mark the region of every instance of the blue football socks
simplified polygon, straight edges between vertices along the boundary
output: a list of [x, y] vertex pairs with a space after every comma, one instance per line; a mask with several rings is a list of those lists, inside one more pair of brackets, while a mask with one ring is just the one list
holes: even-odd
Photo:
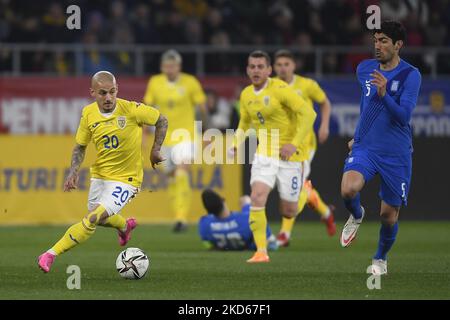
[[356, 193], [358, 194], [353, 198], [349, 199], [344, 199], [345, 206], [351, 213], [355, 219], [359, 219], [362, 218], [362, 210], [360, 202], [360, 193]]
[[396, 239], [396, 236], [398, 232], [398, 222], [397, 222], [392, 226], [386, 224], [382, 224], [380, 230], [379, 234], [379, 238], [378, 249], [374, 257], [374, 259], [379, 259], [386, 260], [386, 257], [389, 250], [390, 250]]

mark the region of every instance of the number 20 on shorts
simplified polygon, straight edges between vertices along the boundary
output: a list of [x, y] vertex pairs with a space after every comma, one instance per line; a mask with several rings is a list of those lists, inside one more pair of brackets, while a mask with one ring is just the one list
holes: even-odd
[[112, 196], [118, 199], [118, 201], [114, 201], [115, 204], [121, 206], [128, 200], [129, 195], [129, 191], [127, 190], [123, 190], [122, 187], [118, 186], [116, 186], [114, 192], [113, 190]]

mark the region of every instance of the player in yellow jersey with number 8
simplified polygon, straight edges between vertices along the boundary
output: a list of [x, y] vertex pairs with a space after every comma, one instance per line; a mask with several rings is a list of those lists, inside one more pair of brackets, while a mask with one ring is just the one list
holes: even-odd
[[290, 218], [296, 216], [299, 196], [302, 186], [303, 167], [302, 162], [308, 159], [306, 151], [305, 140], [312, 128], [316, 115], [312, 107], [300, 96], [284, 82], [278, 79], [269, 78], [272, 71], [270, 58], [266, 52], [260, 51], [254, 51], [248, 56], [247, 73], [252, 83], [242, 91], [240, 99], [240, 122], [235, 138], [233, 150], [240, 146], [247, 131], [251, 128], [255, 129], [259, 142], [254, 161], [252, 163], [250, 183], [251, 187], [251, 205], [249, 221], [257, 249], [254, 255], [246, 262], [253, 263], [262, 263], [270, 261], [267, 251], [266, 229], [267, 223], [265, 208], [268, 196], [273, 187], [277, 184], [281, 200], [281, 212], [283, 216]]
[[118, 213], [138, 193], [143, 177], [143, 160], [141, 148], [142, 140], [142, 126], [147, 125], [156, 127], [155, 138], [150, 157], [152, 168], [164, 160], [160, 153], [161, 146], [164, 140], [168, 125], [167, 119], [155, 108], [142, 104], [117, 98], [118, 88], [114, 75], [106, 71], [101, 71], [92, 76], [91, 87], [91, 95], [96, 101], [84, 107], [76, 136], [76, 144], [73, 151], [70, 172], [64, 184], [64, 191], [69, 191], [77, 188], [78, 172], [85, 155], [87, 146], [92, 140], [97, 152], [96, 162], [91, 166], [91, 182], [88, 199], [88, 214], [78, 223], [71, 226], [57, 243], [38, 258], [38, 265], [44, 272], [48, 273], [56, 257], [90, 238], [98, 225], [118, 229], [119, 243], [122, 247], [130, 240], [131, 232], [137, 225], [136, 220], [132, 218], [127, 220]]

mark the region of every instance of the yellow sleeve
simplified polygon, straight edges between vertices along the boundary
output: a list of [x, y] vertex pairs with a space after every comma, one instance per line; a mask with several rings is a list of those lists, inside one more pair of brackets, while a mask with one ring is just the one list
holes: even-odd
[[154, 89], [155, 85], [154, 84], [154, 80], [153, 82], [151, 77], [148, 82], [146, 91], [144, 97], [143, 102], [148, 105], [150, 105], [155, 104]]
[[192, 77], [192, 80], [190, 84], [190, 94], [191, 100], [194, 106], [200, 105], [205, 103], [206, 99], [206, 97], [201, 85], [199, 81], [194, 77]]
[[153, 107], [143, 104], [134, 102], [133, 104], [134, 104], [133, 108], [135, 108], [134, 112], [138, 125], [144, 125], [142, 124], [153, 126], [151, 125], [155, 125], [159, 118], [160, 114], [159, 110]]
[[293, 139], [291, 143], [296, 146], [299, 146], [305, 139], [312, 129], [316, 117], [316, 113], [312, 107], [307, 104], [305, 100], [292, 89], [288, 86], [284, 86], [277, 89], [279, 101], [286, 107], [290, 109], [297, 114], [296, 134]]
[[90, 130], [89, 129], [87, 120], [87, 116], [85, 111], [83, 111], [82, 114], [79, 125], [76, 135], [76, 143], [80, 145], [85, 146], [89, 144], [92, 135]]
[[250, 128], [251, 120], [250, 116], [247, 111], [245, 107], [244, 95], [242, 92], [240, 99], [240, 117], [239, 124], [234, 137], [233, 144], [234, 147], [238, 147], [245, 139], [245, 132]]
[[324, 102], [326, 98], [326, 94], [325, 93], [323, 90], [315, 80], [311, 80], [310, 89], [310, 96], [313, 101], [320, 104]]

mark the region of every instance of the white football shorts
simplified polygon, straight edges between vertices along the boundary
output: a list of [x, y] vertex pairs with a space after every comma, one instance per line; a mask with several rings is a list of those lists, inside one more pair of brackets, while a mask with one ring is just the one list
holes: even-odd
[[277, 184], [279, 194], [281, 199], [291, 202], [297, 202], [302, 188], [303, 174], [303, 162], [297, 162], [285, 161], [257, 154], [256, 153], [252, 165], [251, 172], [250, 185], [257, 181], [265, 184], [272, 188]]
[[169, 173], [175, 169], [177, 165], [186, 164], [193, 164], [196, 152], [198, 148], [196, 143], [189, 141], [185, 141], [187, 142], [182, 142], [177, 144], [173, 146], [161, 146], [161, 154], [166, 160], [162, 162], [165, 172]]
[[139, 191], [139, 188], [133, 186], [122, 182], [101, 179], [95, 178], [91, 178], [91, 183], [88, 198], [88, 210], [91, 211], [101, 204], [106, 210], [109, 216], [111, 216], [119, 213], [123, 207], [135, 197]]
[[310, 156], [309, 159], [303, 162], [304, 164], [303, 169], [304, 175], [303, 173], [304, 179], [302, 180], [304, 180], [302, 184], [307, 180], [311, 172], [311, 164], [313, 160], [315, 154], [315, 150], [313, 150], [310, 152]]

